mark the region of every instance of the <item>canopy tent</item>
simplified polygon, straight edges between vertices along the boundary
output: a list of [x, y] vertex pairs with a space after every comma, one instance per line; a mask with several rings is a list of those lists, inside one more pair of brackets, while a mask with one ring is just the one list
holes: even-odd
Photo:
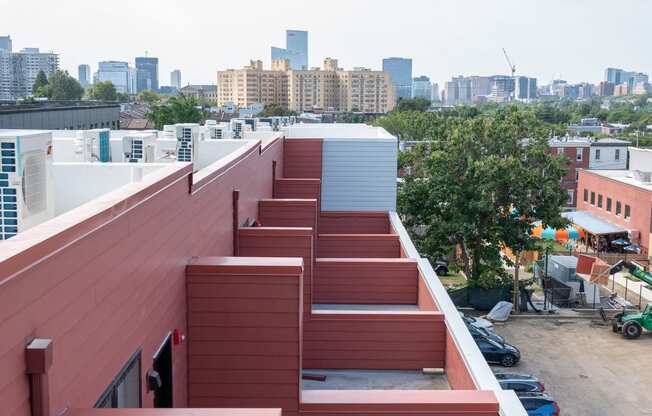
[[600, 218], [599, 218], [587, 211], [574, 211], [562, 213], [562, 216], [569, 220], [574, 224], [591, 234], [596, 235], [618, 234], [627, 233], [628, 230]]

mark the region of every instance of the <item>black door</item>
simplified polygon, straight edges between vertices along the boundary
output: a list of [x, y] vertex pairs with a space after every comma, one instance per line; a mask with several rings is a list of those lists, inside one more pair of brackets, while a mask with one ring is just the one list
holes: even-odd
[[154, 395], [154, 406], [157, 408], [173, 408], [173, 391], [172, 368], [172, 338], [169, 334], [154, 356], [153, 369], [159, 374], [161, 381], [161, 387], [155, 390]]

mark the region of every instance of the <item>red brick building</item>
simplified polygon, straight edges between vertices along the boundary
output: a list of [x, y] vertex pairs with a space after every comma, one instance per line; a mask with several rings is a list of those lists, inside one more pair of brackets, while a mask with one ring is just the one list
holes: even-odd
[[556, 155], [566, 157], [569, 162], [566, 167], [568, 171], [561, 183], [561, 187], [568, 191], [568, 196], [567, 207], [571, 208], [577, 206], [577, 191], [578, 169], [586, 169], [589, 167], [591, 141], [587, 138], [576, 137], [574, 138], [562, 138], [549, 140], [549, 144], [551, 152]]

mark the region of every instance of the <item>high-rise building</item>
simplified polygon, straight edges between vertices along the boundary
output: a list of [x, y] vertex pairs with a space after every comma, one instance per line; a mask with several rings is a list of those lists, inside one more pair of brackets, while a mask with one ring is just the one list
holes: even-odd
[[98, 63], [98, 70], [96, 74], [96, 79], [101, 82], [111, 81], [116, 88], [116, 91], [120, 93], [135, 93], [133, 84], [134, 72], [127, 62], [119, 61], [103, 61]]
[[491, 93], [489, 97], [490, 101], [498, 102], [502, 102], [509, 101], [513, 95], [515, 91], [515, 78], [510, 76], [498, 75], [490, 76], [492, 84]]
[[622, 80], [622, 75], [624, 71], [622, 69], [616, 68], [606, 68], [605, 73], [605, 77], [604, 81], [609, 82], [615, 85], [621, 84]]
[[173, 70], [170, 75], [170, 83], [171, 87], [176, 88], [178, 91], [181, 87], [181, 71], [177, 69], [178, 70]]
[[420, 76], [414, 78], [412, 82], [412, 98], [422, 98], [431, 101], [433, 100], [433, 87], [429, 77], [425, 76]]
[[319, 68], [296, 70], [291, 67], [289, 60], [274, 60], [270, 70], [263, 69], [262, 61], [253, 61], [242, 69], [230, 69], [218, 72], [218, 107], [233, 103], [237, 108], [244, 108], [256, 103], [267, 105], [277, 105], [296, 112], [312, 111], [317, 109], [331, 111], [359, 111], [373, 113], [381, 113], [391, 110], [394, 106], [394, 91], [387, 73], [363, 68], [355, 68], [351, 70], [339, 69], [337, 59], [326, 58], [323, 69]]
[[80, 82], [81, 86], [85, 88], [89, 86], [91, 83], [91, 73], [90, 66], [86, 64], [82, 64], [78, 66], [78, 81]]
[[[38, 48], [26, 48], [18, 52], [12, 52], [8, 49], [0, 49], [0, 99], [13, 100], [25, 97], [32, 94], [32, 89], [38, 73], [42, 70], [49, 78], [58, 68], [58, 55], [51, 52], [47, 53], [40, 52]], [[11, 47], [10, 39], [5, 42], [5, 46]]]
[[157, 91], [159, 87], [158, 64], [158, 57], [135, 57], [136, 77], [136, 93], [147, 89]]
[[286, 48], [271, 47], [271, 61], [282, 60], [288, 60], [290, 63], [290, 67], [295, 70], [308, 69], [308, 31], [292, 30], [286, 30]]
[[407, 98], [411, 98], [412, 94], [411, 92], [412, 86], [412, 59], [408, 58], [391, 57], [383, 59], [382, 66], [382, 71], [389, 73], [391, 81], [395, 88], [395, 93], [396, 99]]
[[433, 83], [432, 88], [432, 101], [435, 102], [439, 102], [441, 99], [440, 95], [440, 91], [438, 83]]
[[614, 83], [606, 81], [599, 82], [598, 91], [599, 89], [598, 94], [601, 96], [612, 96], [614, 93]]
[[0, 50], [3, 50], [7, 52], [12, 52], [12, 41], [10, 36], [6, 36], [0, 36]]
[[522, 101], [528, 101], [536, 99], [538, 94], [537, 91], [537, 80], [538, 79], [524, 76], [518, 76], [515, 80], [515, 84], [514, 99]]

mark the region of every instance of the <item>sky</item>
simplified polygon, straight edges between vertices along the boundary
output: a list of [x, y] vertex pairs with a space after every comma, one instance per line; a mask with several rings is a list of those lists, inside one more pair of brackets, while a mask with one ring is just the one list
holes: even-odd
[[148, 54], [159, 58], [160, 85], [169, 85], [169, 71], [181, 69], [183, 83], [216, 83], [216, 70], [242, 67], [252, 58], [261, 59], [266, 67], [270, 67], [270, 46], [285, 47], [285, 29], [309, 30], [309, 66], [321, 66], [324, 56], [338, 58], [341, 67], [348, 68], [363, 66], [380, 70], [383, 57], [397, 56], [413, 58], [413, 76], [426, 75], [441, 86], [453, 76], [507, 74], [509, 70], [501, 48], [506, 49], [519, 74], [537, 77], [540, 86], [557, 77], [573, 82], [600, 82], [607, 66], [652, 73], [652, 1], [638, 0], [335, 0], [320, 1], [280, 0], [213, 1], [127, 0], [0, 0], [0, 36], [11, 34], [14, 50], [32, 46], [60, 54], [60, 66], [76, 77], [78, 64], [90, 64], [93, 73], [101, 60], [134, 61], [135, 57]]

